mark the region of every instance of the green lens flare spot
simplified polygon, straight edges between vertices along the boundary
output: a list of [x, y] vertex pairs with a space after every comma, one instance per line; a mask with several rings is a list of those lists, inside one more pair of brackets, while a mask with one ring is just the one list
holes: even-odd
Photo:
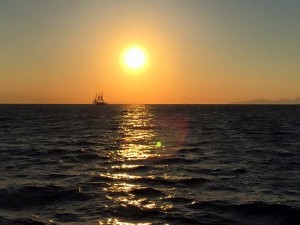
[[156, 142], [156, 147], [158, 147], [158, 148], [162, 146], [161, 142]]

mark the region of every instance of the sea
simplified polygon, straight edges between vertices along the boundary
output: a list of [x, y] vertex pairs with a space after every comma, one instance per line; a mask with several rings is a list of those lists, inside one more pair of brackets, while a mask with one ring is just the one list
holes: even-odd
[[0, 105], [0, 225], [85, 225], [114, 224], [118, 225], [179, 224], [222, 225], [300, 225], [300, 105], [98, 105]]

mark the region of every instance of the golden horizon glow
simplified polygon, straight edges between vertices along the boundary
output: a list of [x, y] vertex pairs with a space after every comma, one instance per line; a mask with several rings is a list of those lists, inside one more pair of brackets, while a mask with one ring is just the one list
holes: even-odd
[[146, 52], [146, 51], [142, 46], [136, 45], [132, 45], [130, 46], [124, 50], [121, 56], [121, 61], [125, 69], [128, 70], [137, 72], [138, 71], [144, 70], [147, 64], [148, 58]]
[[[299, 16], [298, 1], [291, 0], [281, 1], [275, 4], [267, 4], [263, 1], [221, 1], [217, 4], [213, 1], [134, 1], [129, 0], [115, 1], [73, 1], [70, 8], [68, 1], [12, 1], [0, 1], [0, 26], [2, 31], [0, 39], [0, 104], [90, 104], [96, 91], [103, 90], [105, 94], [105, 100], [111, 104], [224, 104], [259, 99], [267, 99], [275, 101], [282, 99], [295, 99], [300, 97], [300, 66], [299, 62], [300, 53], [298, 21]], [[137, 48], [143, 51], [142, 57], [129, 55], [125, 61], [125, 54], [131, 48]]]

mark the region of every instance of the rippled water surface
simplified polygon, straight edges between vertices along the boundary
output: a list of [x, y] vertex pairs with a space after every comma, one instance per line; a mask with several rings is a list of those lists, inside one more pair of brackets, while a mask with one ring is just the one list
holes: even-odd
[[248, 225], [270, 224], [299, 224], [300, 218], [300, 171], [300, 106], [248, 106], [226, 105], [112, 105], [103, 106], [82, 105], [0, 105], [0, 225], [15, 224], [19, 225], [67, 224], [199, 224], [209, 225], [242, 224]]

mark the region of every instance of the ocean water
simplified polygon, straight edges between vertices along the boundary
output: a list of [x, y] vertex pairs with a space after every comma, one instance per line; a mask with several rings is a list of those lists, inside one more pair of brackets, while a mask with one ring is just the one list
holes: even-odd
[[149, 224], [258, 225], [300, 225], [300, 106], [283, 106], [193, 105], [110, 105], [104, 106], [82, 105], [0, 105], [0, 225], [87, 224]]

